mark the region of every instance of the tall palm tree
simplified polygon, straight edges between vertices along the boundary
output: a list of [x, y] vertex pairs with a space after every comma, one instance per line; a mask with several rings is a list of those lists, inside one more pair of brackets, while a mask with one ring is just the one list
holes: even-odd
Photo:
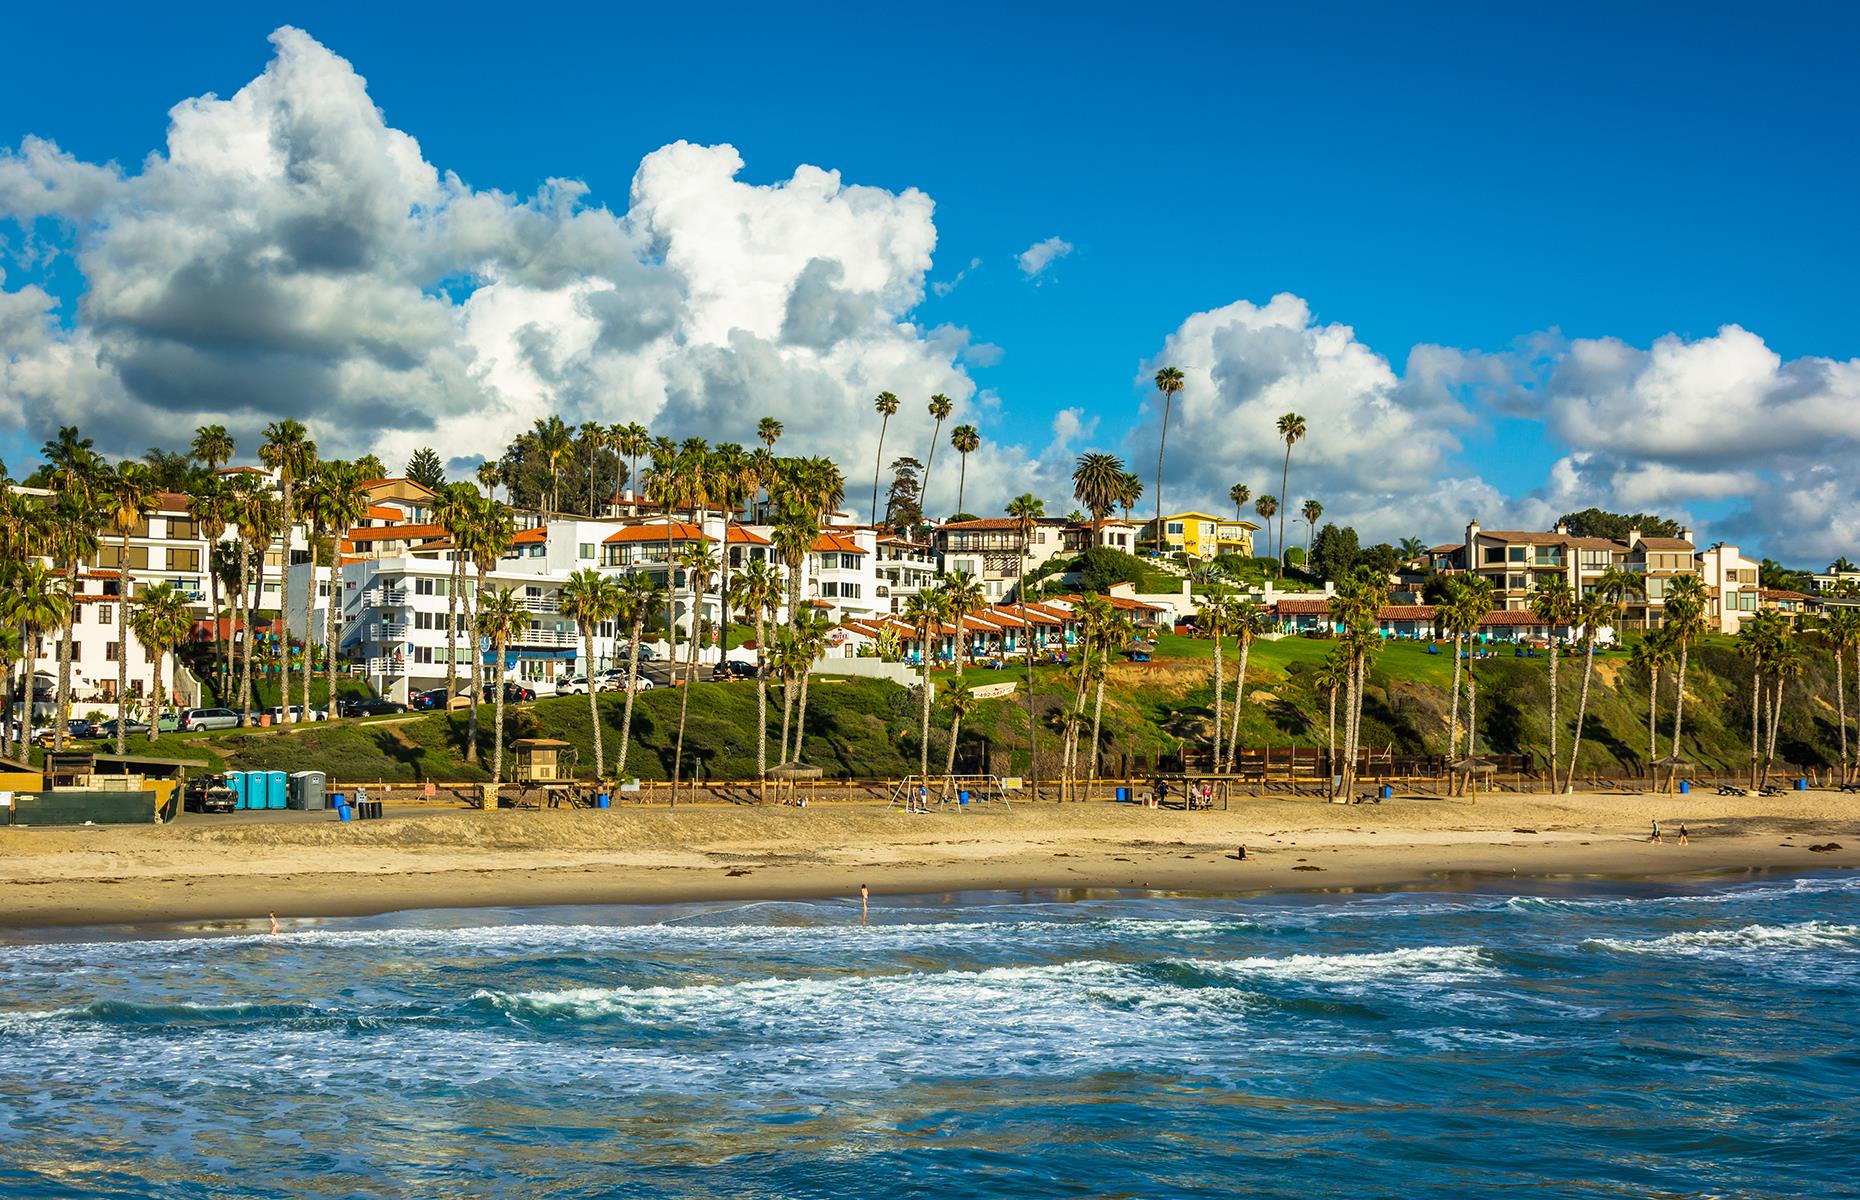
[[[1016, 596], [1022, 607], [1022, 616], [1026, 617], [1027, 594], [1026, 587], [1026, 572], [1028, 553], [1037, 522], [1044, 514], [1044, 501], [1030, 493], [1024, 493], [1008, 504], [1007, 515], [1015, 520], [1018, 534], [1018, 578]], [[1030, 797], [1037, 801], [1038, 795], [1035, 687], [1034, 626], [1030, 620], [1026, 623], [1027, 637], [1025, 653], [1029, 739], [1028, 743], [1029, 755], [1028, 776]]]
[[944, 601], [945, 610], [957, 627], [956, 665], [959, 678], [965, 669], [965, 655], [968, 667], [973, 665], [973, 637], [968, 620], [971, 615], [988, 608], [988, 599], [982, 583], [971, 573], [959, 570], [947, 574], [938, 586]]
[[1250, 486], [1243, 483], [1235, 483], [1229, 488], [1228, 495], [1230, 501], [1235, 504], [1236, 520], [1243, 519], [1244, 506], [1251, 498]]
[[497, 462], [486, 458], [476, 469], [474, 478], [489, 500], [495, 501], [495, 489], [502, 477], [502, 472]]
[[[1306, 436], [1306, 419], [1294, 412], [1287, 412], [1279, 417], [1275, 423], [1278, 437], [1285, 442], [1286, 449], [1282, 474], [1281, 496], [1289, 496], [1289, 462], [1294, 444]], [[1284, 515], [1281, 509], [1277, 540], [1278, 555], [1281, 574], [1284, 568]]]
[[1614, 627], [1621, 631], [1625, 626], [1627, 610], [1631, 599], [1638, 598], [1644, 601], [1646, 597], [1646, 583], [1645, 576], [1618, 566], [1611, 566], [1604, 571], [1597, 581], [1594, 590], [1615, 605], [1617, 616]]
[[549, 476], [549, 487], [543, 513], [545, 523], [560, 509], [559, 494], [560, 473], [573, 456], [574, 434], [559, 416], [551, 415], [546, 418], [536, 419], [530, 432], [532, 443]]
[[[493, 717], [494, 729], [493, 784], [502, 782], [505, 694], [502, 679], [509, 641], [512, 635], [528, 623], [528, 610], [512, 588], [499, 588], [494, 586], [486, 589], [479, 595], [477, 606], [477, 635], [491, 639], [498, 666], [494, 686]], [[595, 734], [598, 748], [599, 731], [597, 721]], [[594, 689], [590, 685], [589, 694], [593, 697]]]
[[901, 616], [918, 631], [921, 713], [919, 786], [925, 789], [923, 796], [927, 799], [931, 689], [930, 666], [933, 657], [932, 638], [940, 629], [944, 613], [944, 598], [933, 589], [919, 592], [907, 598]]
[[951, 719], [944, 776], [944, 792], [946, 796], [950, 780], [954, 774], [961, 723], [974, 709], [978, 702], [972, 689], [958, 680], [950, 689], [945, 698]]
[[[676, 562], [674, 511], [689, 510], [695, 514], [709, 503], [707, 454], [696, 447], [673, 450], [661, 446], [655, 448], [647, 485], [648, 497], [661, 508], [666, 528], [667, 609], [666, 614], [668, 655], [676, 668], [675, 578]], [[694, 613], [691, 637], [696, 637], [696, 621]]]
[[1576, 773], [1590, 693], [1595, 647], [1602, 629], [1611, 623], [1613, 610], [1606, 598], [1595, 592], [1583, 596], [1576, 603], [1572, 618], [1579, 631], [1579, 637], [1584, 654], [1584, 664], [1580, 696], [1566, 781], [1566, 791], [1573, 791], [1573, 783]]
[[[318, 465], [312, 494], [308, 499], [312, 519], [331, 541], [331, 561], [329, 567], [329, 588], [325, 606], [324, 663], [328, 720], [340, 720], [337, 683], [337, 657], [340, 641], [338, 622], [343, 611], [341, 539], [364, 518], [368, 506], [364, 475], [357, 463], [330, 461]], [[448, 696], [456, 694], [456, 686], [448, 686]], [[307, 604], [307, 611], [313, 611], [313, 604]], [[306, 683], [306, 710], [309, 703]]]
[[799, 681], [797, 710], [795, 720], [793, 761], [801, 762], [812, 669], [825, 652], [828, 645], [827, 639], [833, 626], [826, 618], [815, 614], [807, 614], [792, 630], [793, 668]]
[[1214, 715], [1211, 767], [1217, 774], [1222, 768], [1226, 727], [1223, 708], [1225, 687], [1223, 641], [1234, 626], [1237, 613], [1237, 601], [1230, 597], [1215, 595], [1204, 598], [1195, 614], [1198, 631], [1211, 638], [1214, 675], [1213, 705]]
[[115, 735], [116, 754], [126, 753], [128, 713], [128, 666], [132, 611], [134, 603], [134, 570], [130, 552], [130, 538], [140, 529], [146, 534], [146, 519], [156, 504], [158, 490], [148, 468], [127, 460], [112, 470], [108, 470], [99, 478], [100, 496], [109, 529], [118, 536], [118, 590], [120, 614], [117, 662], [117, 717]]
[[637, 464], [640, 456], [649, 452], [651, 445], [650, 432], [644, 425], [634, 422], [622, 427], [617, 443], [620, 452], [625, 454], [628, 460], [627, 488], [636, 498], [640, 495], [641, 487]]
[[1764, 668], [1779, 651], [1787, 632], [1786, 623], [1779, 613], [1763, 610], [1740, 630], [1737, 641], [1738, 654], [1750, 662], [1752, 671], [1750, 714], [1749, 779], [1752, 789], [1758, 786], [1762, 741], [1762, 727], [1765, 710]]
[[[251, 725], [252, 701], [252, 668], [257, 639], [253, 626], [254, 611], [262, 601], [265, 558], [281, 524], [281, 509], [278, 500], [268, 488], [254, 481], [254, 475], [237, 476], [229, 504], [229, 515], [238, 532], [239, 594], [237, 605], [243, 612], [236, 624], [242, 643], [240, 687], [240, 707], [246, 724]], [[255, 558], [258, 569], [256, 585], [252, 579], [252, 567]]]
[[966, 460], [969, 455], [979, 449], [980, 439], [978, 428], [971, 424], [962, 424], [952, 430], [951, 445], [960, 454], [959, 489], [957, 511], [963, 512], [966, 495]]
[[1836, 669], [1836, 692], [1840, 750], [1840, 779], [1844, 786], [1852, 780], [1845, 681], [1845, 656], [1849, 650], [1860, 648], [1860, 609], [1848, 607], [1834, 607], [1827, 610], [1822, 619], [1820, 631], [1824, 642], [1831, 651]]
[[[229, 522], [228, 511], [230, 492], [225, 480], [216, 474], [206, 474], [195, 479], [189, 489], [189, 508], [200, 536], [207, 546], [206, 574], [208, 579], [210, 612], [212, 618], [214, 659], [218, 670], [216, 693], [223, 702], [232, 672], [232, 645], [230, 636], [221, 639], [221, 579], [214, 563], [214, 551], [222, 545]], [[224, 645], [224, 657], [219, 651]]]
[[782, 435], [784, 431], [783, 423], [772, 416], [765, 416], [759, 420], [757, 428], [757, 438], [772, 452], [775, 445]]
[[935, 452], [941, 437], [941, 426], [953, 410], [953, 402], [946, 396], [940, 393], [932, 396], [928, 404], [928, 411], [934, 420], [933, 434], [929, 453], [926, 459], [921, 493], [924, 512], [928, 514], [930, 484]]
[[7, 599], [9, 618], [19, 626], [21, 644], [23, 713], [15, 753], [22, 760], [26, 757], [36, 693], [34, 667], [40, 636], [64, 629], [69, 620], [73, 606], [73, 595], [68, 578], [33, 559], [20, 564], [12, 571]]
[[1249, 600], [1243, 600], [1233, 606], [1230, 627], [1237, 637], [1239, 653], [1234, 691], [1231, 735], [1228, 741], [1225, 770], [1230, 772], [1235, 769], [1242, 718], [1246, 676], [1252, 647], [1256, 640], [1270, 629], [1270, 615], [1265, 608]]
[[228, 434], [224, 424], [207, 424], [196, 428], [191, 444], [191, 456], [206, 465], [209, 474], [216, 475], [221, 466], [229, 462], [236, 451], [235, 442]]
[[1118, 498], [1118, 504], [1124, 511], [1124, 521], [1130, 523], [1135, 503], [1141, 500], [1144, 488], [1141, 480], [1134, 471], [1125, 473], [1120, 483]]
[[1772, 664], [1773, 689], [1765, 759], [1758, 786], [1766, 786], [1775, 758], [1786, 684], [1791, 680], [1798, 680], [1806, 674], [1808, 659], [1800, 638], [1793, 630], [1785, 630], [1773, 655]]
[[1477, 633], [1478, 625], [1491, 609], [1492, 586], [1489, 580], [1476, 576], [1450, 576], [1447, 602], [1437, 608], [1437, 618], [1443, 630], [1453, 638], [1454, 660], [1449, 737], [1446, 754], [1450, 760], [1458, 750], [1460, 702], [1462, 695], [1462, 664], [1466, 659], [1467, 648]]
[[[280, 588], [280, 614], [289, 614], [291, 602], [291, 545], [295, 526], [294, 491], [297, 482], [308, 476], [317, 459], [317, 447], [303, 424], [292, 418], [268, 424], [259, 456], [264, 465], [277, 473], [281, 501], [280, 526], [283, 542]], [[280, 650], [280, 696], [283, 707], [281, 719], [288, 724], [293, 720], [290, 702], [290, 638], [288, 620], [283, 620]], [[305, 671], [309, 670], [308, 655], [309, 637], [306, 629], [305, 642], [306, 652]]]
[[765, 559], [751, 559], [738, 575], [732, 589], [731, 602], [754, 624], [757, 649], [757, 763], [758, 779], [765, 791], [767, 764], [767, 622], [780, 608], [782, 587], [780, 578]]
[[678, 557], [678, 565], [683, 571], [692, 596], [691, 609], [691, 636], [689, 644], [689, 667], [680, 697], [679, 724], [674, 757], [672, 786], [675, 799], [682, 769], [682, 755], [690, 695], [699, 677], [698, 670], [703, 637], [703, 605], [707, 587], [716, 568], [716, 556], [701, 542], [693, 542], [683, 548]]
[[[186, 598], [172, 583], [162, 582], [152, 587], [139, 598], [136, 609], [125, 625], [142, 645], [150, 664], [152, 705], [147, 738], [153, 744], [157, 739], [165, 708], [162, 669], [162, 660], [186, 640], [193, 620]], [[177, 657], [173, 662], [173, 674], [178, 681], [180, 664]], [[120, 734], [124, 723], [124, 714], [119, 707], [118, 729]]]
[[1338, 644], [1314, 668], [1311, 679], [1313, 689], [1327, 694], [1328, 711], [1326, 753], [1326, 778], [1336, 776], [1336, 713], [1338, 694], [1346, 686], [1349, 676], [1348, 658], [1344, 646]]
[[[623, 623], [629, 630], [629, 666], [621, 732], [621, 743], [616, 762], [616, 776], [623, 780], [627, 778], [632, 716], [639, 680], [640, 646], [644, 623], [648, 616], [656, 612], [662, 603], [662, 585], [654, 576], [643, 572], [633, 572], [619, 579], [614, 596], [613, 618], [617, 630]], [[592, 696], [594, 688], [591, 681], [588, 688]]]
[[1088, 452], [1078, 457], [1072, 477], [1075, 497], [1091, 515], [1094, 546], [1103, 522], [1116, 508], [1127, 472], [1123, 461], [1115, 455], [1102, 452]]
[[1163, 513], [1163, 489], [1162, 484], [1167, 434], [1174, 396], [1186, 387], [1182, 370], [1172, 366], [1159, 369], [1154, 376], [1154, 383], [1158, 391], [1163, 395], [1165, 403], [1159, 435], [1155, 504], [1156, 508], [1155, 529], [1155, 545], [1158, 556], [1162, 555], [1164, 544]]
[[751, 501], [760, 487], [760, 463], [738, 443], [723, 443], [709, 455], [709, 495], [722, 515], [722, 537], [717, 551], [720, 570], [720, 658], [726, 656], [730, 646], [731, 536], [739, 511]]
[[1413, 562], [1420, 559], [1427, 553], [1427, 543], [1418, 536], [1410, 535], [1400, 539], [1398, 546], [1404, 562]]
[[558, 612], [573, 621], [581, 636], [587, 664], [585, 671], [591, 725], [593, 732], [597, 781], [605, 776], [604, 749], [595, 675], [594, 637], [597, 626], [613, 618], [621, 606], [614, 578], [589, 568], [574, 571], [562, 584], [557, 594]]
[[1324, 509], [1322, 503], [1314, 499], [1308, 499], [1302, 505], [1301, 514], [1307, 523], [1308, 529], [1307, 543], [1305, 549], [1306, 560], [1308, 564], [1312, 543], [1315, 537], [1315, 524], [1322, 516]]
[[1361, 715], [1369, 660], [1380, 647], [1378, 614], [1387, 597], [1386, 577], [1368, 568], [1359, 568], [1339, 582], [1339, 589], [1330, 604], [1330, 617], [1341, 629], [1342, 643], [1348, 656], [1347, 668], [1345, 742], [1342, 778], [1344, 794], [1349, 794], [1355, 786], [1360, 739]]
[[74, 625], [78, 610], [80, 564], [91, 561], [99, 549], [98, 527], [103, 518], [92, 490], [92, 478], [81, 479], [71, 490], [61, 490], [53, 503], [44, 547], [54, 564], [63, 564], [67, 589], [73, 601], [67, 608], [58, 648], [59, 669], [54, 749], [62, 749], [70, 716], [72, 694], [71, 679], [74, 657]]
[[1114, 613], [1106, 628], [1102, 654], [1094, 672], [1095, 692], [1087, 780], [1088, 790], [1094, 786], [1097, 779], [1104, 693], [1111, 657], [1117, 648], [1128, 644], [1136, 635], [1135, 621], [1120, 610]]
[[[466, 555], [459, 546], [455, 535], [452, 540], [454, 548], [448, 554], [447, 620], [446, 641], [447, 667], [447, 696], [456, 695], [458, 674], [459, 608], [465, 577]], [[481, 498], [475, 488], [463, 482], [452, 482], [441, 487], [436, 493], [431, 511], [432, 521], [452, 533], [464, 520]]]
[[1665, 604], [1665, 625], [1677, 648], [1679, 659], [1677, 676], [1671, 755], [1678, 759], [1683, 722], [1684, 691], [1686, 683], [1690, 648], [1706, 632], [1706, 595], [1702, 579], [1696, 575], [1680, 575], [1673, 578], [1668, 586]]
[[1630, 652], [1630, 665], [1647, 673], [1649, 702], [1647, 730], [1648, 738], [1648, 778], [1650, 791], [1658, 788], [1658, 770], [1655, 764], [1659, 758], [1657, 744], [1657, 700], [1660, 676], [1664, 670], [1676, 661], [1671, 640], [1661, 630], [1643, 638], [1635, 644]]
[[1575, 595], [1564, 577], [1557, 575], [1544, 580], [1537, 588], [1531, 600], [1532, 611], [1537, 618], [1549, 627], [1549, 753], [1548, 764], [1550, 789], [1553, 794], [1558, 791], [1558, 699], [1559, 627], [1568, 625], [1574, 615], [1576, 600]]
[[876, 526], [877, 505], [883, 457], [883, 444], [890, 417], [897, 413], [900, 403], [899, 397], [889, 391], [882, 391], [874, 399], [874, 408], [881, 416], [881, 431], [875, 456], [874, 479], [872, 492], [871, 523]]
[[[488, 576], [510, 547], [515, 535], [514, 521], [509, 510], [480, 499], [462, 516], [460, 526], [453, 534], [453, 543], [469, 553], [476, 575], [476, 583], [470, 595], [473, 605], [488, 587]], [[483, 654], [474, 645], [472, 655], [471, 701], [467, 711], [467, 762], [478, 763], [478, 729], [480, 704], [483, 696]], [[475, 614], [467, 613], [467, 623], [475, 627]], [[499, 691], [502, 687], [502, 662], [499, 666]]]
[[[1272, 519], [1280, 510], [1278, 498], [1271, 495], [1261, 495], [1255, 499], [1254, 507], [1269, 533], [1272, 526]], [[1280, 563], [1279, 574], [1283, 575], [1283, 562], [1282, 557], [1276, 556]]]

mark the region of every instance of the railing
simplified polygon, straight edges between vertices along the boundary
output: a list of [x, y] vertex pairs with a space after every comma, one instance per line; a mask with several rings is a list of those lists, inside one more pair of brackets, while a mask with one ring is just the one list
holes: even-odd
[[521, 607], [529, 612], [553, 614], [559, 611], [558, 600], [553, 596], [532, 597], [526, 596], [521, 598]]
[[390, 657], [374, 657], [367, 661], [367, 674], [371, 676], [399, 676], [406, 674], [406, 667], [404, 661]]
[[407, 590], [403, 587], [395, 588], [374, 588], [363, 591], [360, 595], [361, 601], [364, 605], [373, 607], [402, 606], [407, 602]]
[[574, 647], [580, 644], [579, 635], [573, 631], [562, 631], [540, 628], [531, 628], [514, 632], [510, 638], [511, 645], [534, 646], [559, 646]]
[[373, 641], [405, 640], [408, 628], [405, 623], [386, 623], [371, 623], [365, 626], [365, 639]]

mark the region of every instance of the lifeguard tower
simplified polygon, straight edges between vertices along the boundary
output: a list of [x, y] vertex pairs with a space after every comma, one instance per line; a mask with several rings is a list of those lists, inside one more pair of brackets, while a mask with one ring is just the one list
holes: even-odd
[[513, 778], [519, 790], [517, 803], [556, 806], [564, 799], [573, 801], [578, 789], [573, 776], [578, 752], [571, 743], [559, 739], [541, 738], [521, 738], [511, 744], [516, 758]]

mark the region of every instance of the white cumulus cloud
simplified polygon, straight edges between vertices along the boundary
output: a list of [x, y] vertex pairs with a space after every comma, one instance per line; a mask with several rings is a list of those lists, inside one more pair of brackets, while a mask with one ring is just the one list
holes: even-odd
[[1016, 256], [1016, 262], [1023, 275], [1030, 279], [1040, 277], [1055, 261], [1072, 253], [1076, 247], [1056, 235], [1033, 244]]

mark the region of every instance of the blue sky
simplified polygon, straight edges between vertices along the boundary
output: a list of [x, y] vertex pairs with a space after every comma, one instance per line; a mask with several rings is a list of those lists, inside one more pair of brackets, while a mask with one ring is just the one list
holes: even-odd
[[[1313, 325], [1345, 324], [1399, 376], [1416, 344], [1506, 356], [1504, 400], [1478, 401], [1431, 472], [1478, 478], [1508, 500], [1532, 495], [1572, 445], [1536, 406], [1561, 352], [1519, 349], [1546, 331], [1646, 349], [1666, 334], [1694, 344], [1735, 323], [1782, 361], [1860, 356], [1854, 297], [1860, 253], [1851, 213], [1859, 161], [1853, 9], [1802, 5], [1762, 16], [1731, 6], [1582, 6], [1552, 16], [1492, 6], [1187, 7], [1161, 15], [1111, 5], [875, 11], [871, 6], [814, 6], [805, 15], [764, 6], [512, 14], [506, 5], [394, 14], [354, 6], [245, 5], [14, 12], [0, 76], [0, 147], [37, 134], [82, 162], [135, 164], [163, 144], [170, 105], [209, 92], [229, 97], [265, 68], [272, 29], [294, 23], [359, 71], [388, 125], [416, 137], [424, 160], [478, 188], [528, 195], [553, 176], [585, 180], [588, 203], [622, 211], [641, 158], [675, 140], [736, 146], [745, 183], [778, 183], [805, 162], [838, 171], [847, 183], [925, 192], [935, 203], [935, 255], [916, 325], [954, 324], [1001, 354], [972, 353], [962, 369], [1000, 403], [977, 410], [989, 436], [1040, 451], [1055, 410], [1078, 406], [1094, 440], [1144, 460], [1140, 378], [1190, 315], [1289, 292], [1306, 302]], [[1790, 540], [1754, 515], [1763, 493], [1729, 485], [1652, 493], [1669, 507], [1741, 522], [1746, 536]], [[7, 261], [6, 288], [37, 281], [64, 300], [67, 324], [84, 277], [68, 258], [39, 267]], [[1051, 236], [1074, 247], [1033, 280], [1017, 268], [1014, 255]], [[29, 417], [0, 436], [10, 464], [39, 436]], [[1754, 466], [1770, 487], [1788, 459]], [[1689, 471], [1699, 458], [1676, 452], [1665, 465]]]

